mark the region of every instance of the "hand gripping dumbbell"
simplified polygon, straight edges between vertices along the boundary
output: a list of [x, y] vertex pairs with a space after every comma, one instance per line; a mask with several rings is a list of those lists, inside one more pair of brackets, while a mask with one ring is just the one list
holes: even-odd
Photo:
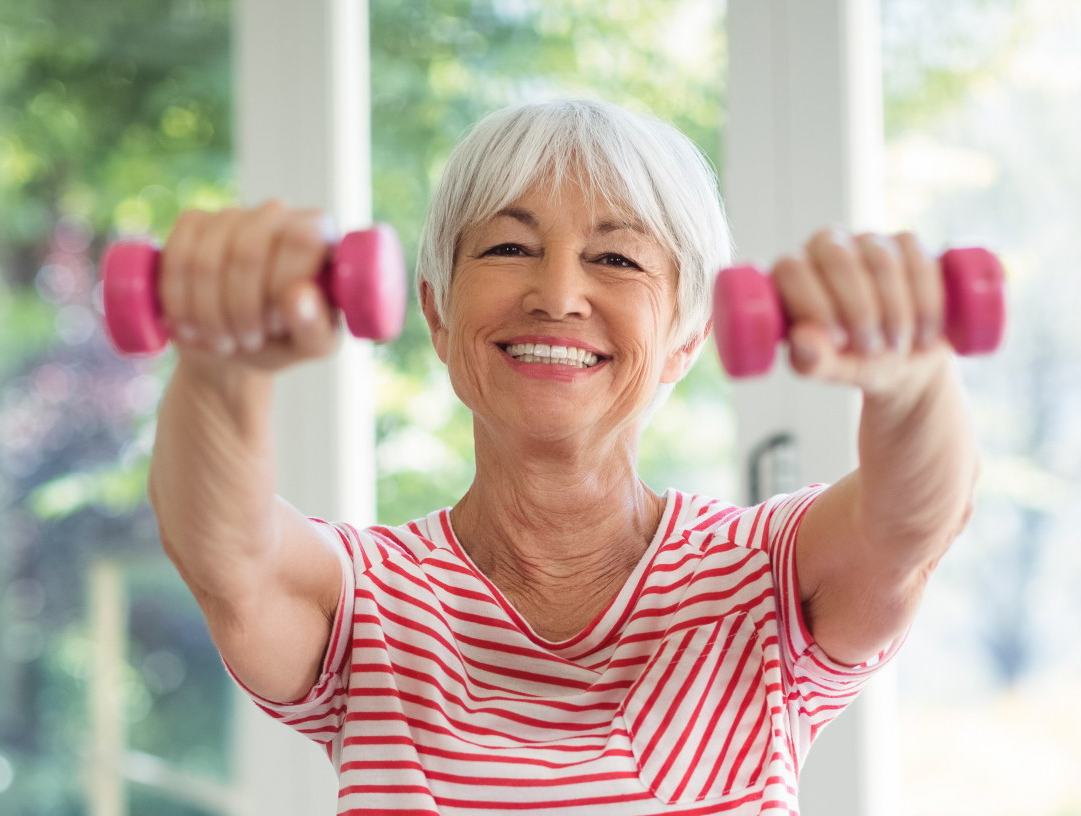
[[[777, 344], [786, 337], [789, 325], [773, 280], [755, 266], [737, 266], [721, 270], [715, 280], [713, 307], [715, 340], [725, 370], [734, 378], [762, 375], [772, 367]], [[945, 298], [945, 334], [955, 351], [963, 356], [993, 352], [1001, 342], [1005, 323], [1004, 275], [1002, 265], [992, 253], [982, 248], [959, 248], [946, 251], [940, 258]]]
[[[350, 232], [340, 239], [318, 280], [331, 306], [342, 310], [351, 335], [378, 341], [390, 340], [400, 334], [404, 321], [406, 302], [406, 273], [403, 253], [393, 227], [381, 224], [366, 230]], [[109, 246], [102, 259], [102, 279], [106, 331], [115, 348], [123, 355], [151, 355], [160, 352], [169, 340], [169, 329], [165, 323], [158, 293], [159, 248], [149, 242], [127, 240]]]

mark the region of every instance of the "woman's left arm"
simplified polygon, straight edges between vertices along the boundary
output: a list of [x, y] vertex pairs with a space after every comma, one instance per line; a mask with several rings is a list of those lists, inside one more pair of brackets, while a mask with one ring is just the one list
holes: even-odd
[[[834, 661], [854, 665], [872, 658], [908, 629], [930, 573], [969, 519], [978, 464], [974, 435], [962, 388], [942, 333], [942, 278], [938, 265], [910, 235], [889, 239], [864, 235], [850, 241], [834, 232], [816, 234], [788, 273], [779, 268], [778, 285], [794, 320], [790, 335], [794, 367], [806, 376], [855, 385], [864, 393], [858, 440], [859, 468], [826, 490], [802, 519], [797, 540], [796, 565], [805, 617], [815, 641]], [[838, 327], [851, 340], [837, 341]], [[822, 331], [825, 314], [832, 328]]]

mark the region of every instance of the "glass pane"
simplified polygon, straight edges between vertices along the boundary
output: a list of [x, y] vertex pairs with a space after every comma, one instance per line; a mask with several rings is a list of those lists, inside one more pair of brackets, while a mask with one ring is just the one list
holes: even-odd
[[[101, 332], [96, 262], [107, 240], [121, 233], [162, 235], [182, 207], [219, 204], [230, 198], [229, 3], [224, 0], [116, 0], [107, 4], [33, 0], [0, 3], [0, 369], [0, 812], [17, 816], [107, 813], [91, 806], [94, 785], [112, 777], [119, 792], [131, 749], [155, 755], [182, 769], [221, 779], [227, 774], [228, 685], [198, 610], [162, 553], [144, 491], [153, 417], [169, 359], [134, 361], [116, 357]], [[142, 785], [131, 788], [128, 805], [137, 813], [196, 813], [182, 805], [139, 804], [157, 795]], [[90, 698], [105, 676], [117, 680], [102, 697], [120, 721], [95, 720]], [[105, 592], [93, 590], [92, 576], [103, 563], [118, 564], [117, 583]], [[91, 775], [97, 745], [118, 750], [112, 770]], [[120, 612], [107, 638], [92, 622], [95, 605]], [[107, 642], [116, 645], [120, 660], [103, 674], [100, 659]]]
[[[495, 107], [536, 98], [585, 95], [652, 112], [677, 124], [719, 165], [726, 58], [723, 34], [723, 4], [712, 0], [677, 0], [667, 3], [576, 0], [475, 0], [464, 8], [454, 0], [403, 3], [381, 0], [371, 3], [373, 100], [372, 107], [375, 216], [398, 227], [411, 265], [430, 190], [447, 155], [469, 125]], [[380, 520], [397, 524], [456, 501], [472, 479], [472, 437], [468, 414], [451, 392], [442, 364], [436, 359], [419, 307], [412, 305], [404, 337], [381, 350], [377, 463]], [[735, 495], [733, 421], [727, 403], [727, 386], [712, 348], [706, 348], [695, 368], [654, 420], [643, 442], [639, 465], [644, 477], [657, 491], [672, 486], [728, 497]]]
[[962, 362], [981, 441], [983, 466], [973, 523], [938, 569], [902, 659], [904, 812], [918, 816], [977, 813], [987, 816], [1074, 816], [1081, 813], [1081, 709], [1076, 700], [1081, 653], [1073, 646], [1081, 635], [1081, 551], [1077, 532], [1081, 518], [1081, 435], [1074, 420], [1081, 405], [1081, 373], [1075, 357], [1081, 338], [1081, 257], [1076, 230], [1081, 221], [1081, 152], [1081, 7], [1071, 0], [967, 0], [936, 6], [911, 0], [885, 0], [882, 6], [886, 52], [888, 202], [895, 225], [914, 228], [934, 246], [980, 241], [999, 252], [1007, 267], [1009, 322], [1005, 346], [993, 357]]

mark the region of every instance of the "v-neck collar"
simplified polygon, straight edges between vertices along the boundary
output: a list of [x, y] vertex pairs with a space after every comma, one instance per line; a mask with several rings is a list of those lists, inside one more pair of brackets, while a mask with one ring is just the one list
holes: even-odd
[[603, 610], [579, 633], [565, 640], [552, 641], [539, 634], [496, 585], [478, 568], [461, 544], [452, 527], [449, 507], [431, 513], [427, 518], [429, 536], [437, 546], [448, 549], [484, 586], [503, 611], [511, 623], [539, 648], [568, 660], [578, 660], [602, 648], [621, 630], [645, 585], [651, 563], [672, 534], [682, 501], [680, 492], [670, 488], [663, 494], [664, 506], [658, 525], [649, 544], [630, 575], [608, 606]]

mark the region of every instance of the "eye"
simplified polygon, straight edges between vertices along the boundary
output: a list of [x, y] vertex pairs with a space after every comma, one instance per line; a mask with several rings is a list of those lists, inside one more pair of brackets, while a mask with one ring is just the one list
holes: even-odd
[[481, 257], [493, 256], [498, 257], [528, 257], [529, 253], [525, 248], [518, 244], [510, 243], [504, 243], [492, 247], [481, 253]]
[[640, 269], [641, 267], [634, 261], [622, 255], [615, 253], [604, 253], [594, 259], [594, 262], [604, 265], [627, 269]]

